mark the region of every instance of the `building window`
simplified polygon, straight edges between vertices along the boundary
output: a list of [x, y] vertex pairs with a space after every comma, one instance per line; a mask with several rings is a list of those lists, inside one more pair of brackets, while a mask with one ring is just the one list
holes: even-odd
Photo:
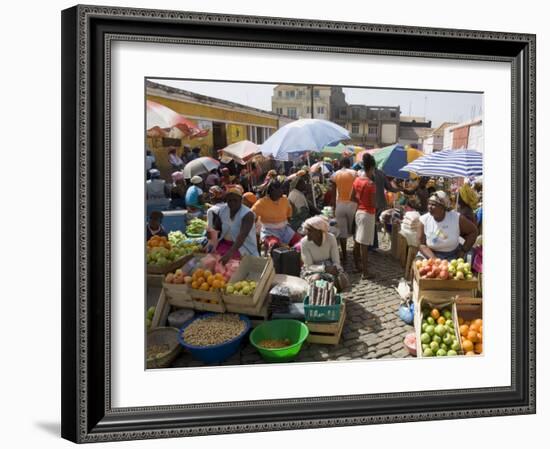
[[390, 112], [390, 117], [392, 118], [396, 118], [396, 112]]
[[369, 125], [368, 128], [368, 136], [375, 137], [378, 135], [378, 126], [374, 125]]
[[347, 109], [345, 108], [341, 108], [340, 111], [340, 116], [346, 116], [347, 114]]
[[283, 113], [283, 108], [277, 107], [276, 110], [276, 114], [282, 115]]
[[287, 98], [295, 98], [295, 91], [293, 90], [289, 91], [285, 91], [287, 92], [285, 93]]
[[302, 98], [304, 94], [305, 93], [301, 90], [298, 90], [297, 93], [297, 98]]
[[283, 95], [283, 92], [282, 91], [278, 91], [278, 96], [280, 99]]
[[291, 117], [292, 118], [297, 118], [297, 111], [295, 107], [291, 107], [287, 108], [287, 116]]
[[319, 106], [318, 108], [317, 106], [317, 114], [324, 114], [325, 110], [323, 106]]
[[359, 123], [352, 123], [352, 134], [359, 134]]
[[314, 91], [314, 97], [316, 98], [320, 98], [320, 90], [316, 89]]
[[306, 107], [306, 114], [311, 114], [311, 109], [308, 105], [308, 107]]
[[358, 120], [359, 118], [359, 110], [357, 109], [352, 109], [352, 119], [354, 120]]

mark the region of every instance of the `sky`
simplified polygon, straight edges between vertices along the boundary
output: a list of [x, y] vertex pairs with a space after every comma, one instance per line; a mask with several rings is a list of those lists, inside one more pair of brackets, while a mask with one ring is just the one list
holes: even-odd
[[[359, 104], [371, 106], [400, 106], [402, 115], [420, 116], [432, 121], [432, 127], [437, 127], [444, 122], [461, 122], [469, 120], [483, 115], [483, 95], [479, 93], [412, 90], [363, 88], [344, 88], [347, 104]], [[265, 110], [271, 111], [271, 99], [275, 84], [263, 84], [232, 82], [200, 81], [153, 79], [154, 82], [229, 101]]]

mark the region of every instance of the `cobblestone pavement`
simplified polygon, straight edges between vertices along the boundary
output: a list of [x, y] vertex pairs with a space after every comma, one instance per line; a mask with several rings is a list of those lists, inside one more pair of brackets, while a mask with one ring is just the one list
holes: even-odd
[[[398, 316], [398, 310], [400, 299], [395, 289], [404, 271], [397, 260], [392, 257], [386, 245], [382, 244], [380, 250], [369, 255], [369, 264], [376, 276], [374, 280], [361, 280], [360, 275], [352, 273], [353, 267], [350, 256], [345, 268], [352, 283], [352, 289], [345, 293], [347, 318], [343, 330], [342, 337], [338, 345], [328, 345], [305, 343], [295, 361], [300, 362], [313, 362], [362, 359], [399, 358], [411, 357], [402, 342], [407, 333], [414, 332], [414, 326], [405, 324]], [[245, 341], [240, 351], [220, 365], [231, 365], [265, 363], [257, 351], [249, 342]], [[188, 367], [203, 366], [203, 362], [192, 360], [190, 354], [184, 353], [174, 362], [173, 367]]]

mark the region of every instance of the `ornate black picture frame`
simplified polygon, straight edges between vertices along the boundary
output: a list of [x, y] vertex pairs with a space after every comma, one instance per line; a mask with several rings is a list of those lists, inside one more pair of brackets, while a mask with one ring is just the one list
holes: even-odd
[[[535, 36], [526, 34], [319, 21], [91, 6], [76, 6], [62, 12], [62, 258], [62, 437], [77, 442], [90, 442], [353, 425], [535, 413]], [[475, 389], [287, 399], [244, 402], [144, 407], [137, 409], [117, 409], [111, 407], [110, 360], [110, 157], [110, 47], [116, 39], [161, 43], [186, 43], [280, 49], [476, 60], [502, 61], [510, 64], [512, 76], [511, 158], [512, 162], [512, 271], [511, 386]]]

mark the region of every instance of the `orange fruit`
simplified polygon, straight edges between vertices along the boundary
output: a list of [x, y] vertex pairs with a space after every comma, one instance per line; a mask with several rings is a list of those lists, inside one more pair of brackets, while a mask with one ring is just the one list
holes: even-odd
[[475, 343], [477, 343], [478, 339], [477, 336], [477, 332], [474, 330], [469, 330], [467, 335], [466, 338], [472, 342]]
[[202, 277], [198, 277], [197, 280], [197, 281], [199, 284], [200, 285], [204, 284], [206, 281], [206, 279], [205, 278], [201, 276]]
[[445, 325], [446, 321], [445, 317], [441, 316], [437, 319], [437, 323], [441, 325]]
[[197, 278], [199, 277], [203, 277], [204, 273], [204, 270], [200, 268], [195, 271], [194, 276], [196, 273]]
[[471, 340], [465, 339], [462, 344], [464, 351], [468, 352], [473, 351], [474, 347], [474, 345]]
[[215, 278], [212, 274], [210, 275], [206, 278], [209, 285], [212, 286], [214, 281], [215, 281]]
[[459, 329], [460, 335], [465, 337], [468, 333], [469, 331], [469, 327], [466, 325], [464, 324], [459, 327]]
[[436, 320], [440, 317], [440, 313], [439, 310], [434, 308], [434, 309], [431, 310], [430, 314], [433, 319]]
[[209, 279], [207, 278], [212, 275], [212, 272], [209, 270], [207, 270], [203, 272], [203, 276], [205, 279]]
[[204, 282], [200, 287], [200, 290], [207, 291], [208, 291], [210, 287], [209, 287], [208, 283]]
[[477, 319], [473, 321], [470, 327], [474, 330], [478, 331], [479, 332], [481, 330], [482, 326], [482, 321], [481, 319]]
[[464, 354], [467, 356], [472, 356], [476, 355], [474, 351], [469, 351]]
[[481, 333], [477, 333], [477, 337], [478, 343], [482, 343], [482, 335]]
[[197, 289], [201, 286], [200, 285], [196, 280], [191, 283], [191, 288], [196, 289]]
[[470, 321], [464, 321], [464, 324], [468, 326], [469, 327], [471, 323]]
[[224, 280], [224, 278], [222, 274], [221, 273], [217, 273], [214, 275], [215, 279], [220, 281]]
[[482, 343], [476, 343], [474, 346], [474, 352], [478, 354], [481, 354], [483, 351]]
[[218, 280], [214, 280], [212, 286], [214, 289], [218, 289], [222, 287], [221, 281]]
[[459, 325], [465, 324], [464, 323], [464, 319], [462, 317], [458, 317], [458, 321]]

